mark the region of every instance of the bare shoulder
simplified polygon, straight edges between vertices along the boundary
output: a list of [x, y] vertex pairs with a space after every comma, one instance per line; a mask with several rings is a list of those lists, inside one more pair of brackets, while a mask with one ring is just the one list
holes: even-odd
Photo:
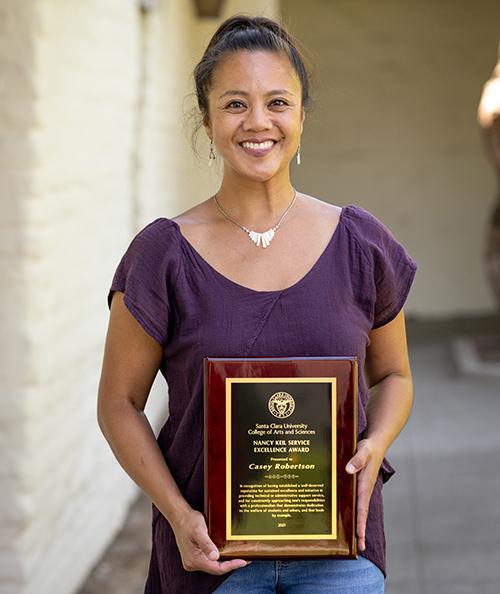
[[180, 225], [188, 226], [190, 227], [210, 222], [211, 218], [211, 210], [209, 207], [209, 200], [206, 200], [182, 212], [171, 218]]
[[335, 223], [339, 219], [342, 207], [336, 205], [307, 194], [301, 193], [300, 196], [305, 209], [310, 213], [312, 217], [331, 222]]
[[180, 227], [182, 235], [200, 252], [205, 254], [214, 238], [217, 234], [213, 213], [213, 209], [210, 208], [210, 198], [180, 213], [176, 216], [172, 218]]

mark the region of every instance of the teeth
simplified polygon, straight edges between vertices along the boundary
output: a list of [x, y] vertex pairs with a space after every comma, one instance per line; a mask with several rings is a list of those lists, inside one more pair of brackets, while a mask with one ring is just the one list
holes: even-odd
[[261, 143], [243, 142], [242, 145], [244, 148], [255, 149], [264, 149], [271, 148], [275, 142], [271, 141], [266, 141]]

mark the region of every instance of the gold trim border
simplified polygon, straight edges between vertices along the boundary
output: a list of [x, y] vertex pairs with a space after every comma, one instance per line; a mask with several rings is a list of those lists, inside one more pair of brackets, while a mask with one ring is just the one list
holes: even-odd
[[[265, 540], [269, 541], [286, 540], [337, 540], [337, 483], [336, 479], [337, 469], [336, 453], [337, 449], [337, 399], [336, 395], [337, 377], [284, 377], [254, 378], [238, 377], [236, 378], [226, 378], [225, 383], [226, 400], [225, 405], [226, 451], [226, 540], [230, 541], [239, 540]], [[285, 383], [283, 382], [310, 383], [331, 383], [331, 436], [332, 440], [331, 457], [331, 532], [327, 534], [302, 534], [256, 535], [232, 535], [232, 486], [231, 465], [232, 457], [231, 410], [231, 395], [233, 383]]]

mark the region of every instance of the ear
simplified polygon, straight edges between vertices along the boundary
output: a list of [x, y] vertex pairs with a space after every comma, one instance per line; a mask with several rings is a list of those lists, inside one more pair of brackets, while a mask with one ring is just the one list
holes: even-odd
[[212, 140], [213, 136], [212, 127], [209, 118], [208, 114], [205, 114], [202, 121], [203, 122], [203, 126], [207, 135], [210, 140]]
[[305, 118], [305, 112], [304, 108], [302, 108], [301, 119], [301, 135], [303, 131], [303, 127]]

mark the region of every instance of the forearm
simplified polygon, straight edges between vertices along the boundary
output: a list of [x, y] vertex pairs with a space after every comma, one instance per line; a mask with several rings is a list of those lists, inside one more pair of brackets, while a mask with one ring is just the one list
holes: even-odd
[[113, 405], [109, 405], [105, 411], [100, 411], [98, 419], [99, 425], [115, 456], [122, 467], [132, 479], [149, 497], [170, 523], [184, 511], [190, 507], [180, 492], [160, 450], [156, 441], [154, 433], [144, 413], [136, 409], [131, 402], [123, 401]]
[[367, 407], [367, 426], [366, 437], [375, 439], [386, 452], [403, 428], [409, 418], [413, 401], [413, 383], [411, 375], [403, 375], [392, 373], [370, 388]]

